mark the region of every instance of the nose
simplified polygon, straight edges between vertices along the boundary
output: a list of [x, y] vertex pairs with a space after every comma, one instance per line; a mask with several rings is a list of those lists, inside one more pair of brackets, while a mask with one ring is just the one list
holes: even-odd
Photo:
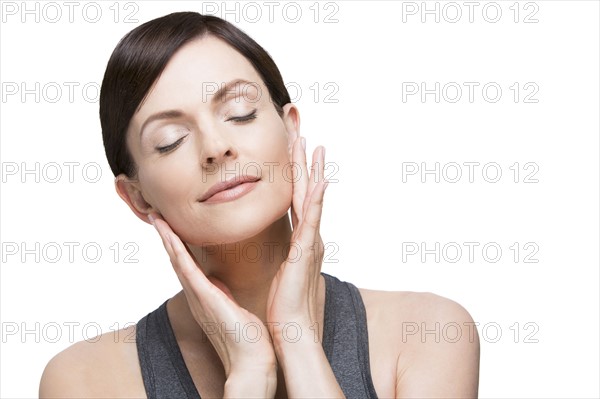
[[218, 129], [213, 128], [210, 132], [206, 131], [201, 135], [202, 139], [200, 140], [201, 152], [201, 160], [203, 168], [209, 168], [213, 169], [216, 165], [224, 163], [228, 160], [237, 158], [238, 153], [233, 144], [229, 139], [226, 133], [218, 131]]

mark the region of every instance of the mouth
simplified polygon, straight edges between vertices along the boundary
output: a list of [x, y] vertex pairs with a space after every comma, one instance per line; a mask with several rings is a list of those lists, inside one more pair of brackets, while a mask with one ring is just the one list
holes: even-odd
[[223, 182], [218, 183], [209, 188], [205, 194], [200, 198], [199, 202], [206, 203], [212, 203], [232, 201], [244, 195], [254, 189], [260, 179], [259, 177], [251, 176], [237, 176], [233, 178]]

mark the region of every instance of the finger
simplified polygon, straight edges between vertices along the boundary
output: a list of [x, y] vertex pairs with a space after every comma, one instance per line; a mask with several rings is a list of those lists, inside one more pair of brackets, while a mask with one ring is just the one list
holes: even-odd
[[297, 267], [286, 268], [285, 279], [288, 281], [293, 281], [289, 287], [301, 287], [306, 286], [307, 281], [311, 279], [317, 280], [318, 278], [324, 253], [324, 247], [319, 232], [320, 221], [322, 213], [322, 208], [324, 193], [328, 183], [327, 181], [322, 181], [317, 184], [310, 197], [307, 200], [308, 206], [299, 227], [295, 232], [293, 240], [295, 248], [300, 249], [300, 263], [295, 255], [293, 263], [297, 263]]
[[307, 208], [300, 226], [300, 236], [301, 244], [304, 248], [307, 245], [314, 245], [320, 237], [319, 229], [322, 213], [324, 193], [328, 185], [328, 181], [322, 180], [317, 183], [307, 202]]
[[172, 246], [172, 244], [169, 235], [165, 233], [163, 229], [156, 225], [156, 221], [160, 218], [157, 216], [149, 213], [148, 218], [152, 225], [154, 226], [158, 233], [168, 254], [169, 254], [170, 258], [173, 251]]
[[307, 167], [305, 145], [305, 138], [300, 136], [296, 141], [293, 150], [292, 165], [293, 175], [292, 179], [293, 185], [293, 195], [292, 202], [293, 212], [292, 212], [294, 227], [296, 227], [302, 218], [302, 212], [306, 194], [309, 178]]
[[303, 205], [303, 209], [302, 214], [304, 215], [306, 211], [309, 204], [309, 198], [317, 185], [324, 177], [324, 166], [325, 148], [322, 146], [318, 146], [314, 151], [312, 157], [311, 173], [310, 176], [307, 189], [305, 201]]
[[210, 289], [211, 283], [200, 269], [190, 254], [187, 248], [181, 240], [172, 230], [165, 220], [157, 217], [153, 217], [153, 224], [161, 237], [168, 253], [173, 267], [182, 285], [185, 289], [190, 290], [198, 295], [204, 290]]
[[[232, 301], [235, 305], [232, 295], [222, 282], [219, 287], [212, 283], [201, 270], [187, 247], [175, 233], [170, 228], [164, 220], [158, 220], [154, 223], [166, 233], [170, 235], [170, 239], [172, 246], [171, 262], [185, 293], [190, 307], [199, 306], [203, 313], [212, 314], [214, 316], [199, 316], [202, 317], [208, 317], [208, 321], [216, 317], [221, 317], [226, 319], [231, 318], [236, 316], [235, 309], [231, 307]], [[216, 313], [221, 316], [215, 316]]]

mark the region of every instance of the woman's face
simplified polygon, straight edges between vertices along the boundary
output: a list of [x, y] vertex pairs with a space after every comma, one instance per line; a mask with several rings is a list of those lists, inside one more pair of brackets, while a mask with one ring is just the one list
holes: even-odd
[[[290, 147], [295, 138], [299, 124], [297, 111], [292, 104], [285, 105], [283, 118], [278, 114], [260, 77], [248, 60], [220, 39], [209, 36], [187, 43], [172, 58], [131, 121], [127, 135], [127, 144], [137, 168], [137, 180], [126, 184], [129, 197], [139, 216], [153, 212], [159, 213], [185, 242], [199, 246], [235, 242], [254, 236], [285, 215], [291, 204], [292, 193]], [[248, 175], [260, 178], [251, 190], [236, 199], [218, 202], [201, 201], [213, 185], [242, 175]], [[214, 94], [229, 83], [239, 80], [245, 80], [225, 89], [221, 98]]]

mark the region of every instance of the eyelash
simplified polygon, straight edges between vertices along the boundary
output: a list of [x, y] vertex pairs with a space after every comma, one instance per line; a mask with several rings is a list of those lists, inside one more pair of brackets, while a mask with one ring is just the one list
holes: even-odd
[[161, 147], [156, 147], [156, 150], [160, 153], [166, 153], [176, 148], [183, 140], [187, 135], [179, 139], [173, 143], [169, 145]]
[[[249, 114], [244, 116], [236, 117], [231, 117], [225, 121], [232, 121], [240, 123], [245, 122], [256, 119], [257, 115], [257, 109], [255, 109]], [[156, 147], [156, 149], [160, 154], [166, 153], [176, 148], [183, 140], [187, 135], [169, 145], [161, 147]]]
[[255, 109], [249, 114], [244, 116], [238, 117], [232, 117], [226, 120], [226, 121], [243, 122], [249, 121], [255, 119], [257, 116], [257, 109]]

